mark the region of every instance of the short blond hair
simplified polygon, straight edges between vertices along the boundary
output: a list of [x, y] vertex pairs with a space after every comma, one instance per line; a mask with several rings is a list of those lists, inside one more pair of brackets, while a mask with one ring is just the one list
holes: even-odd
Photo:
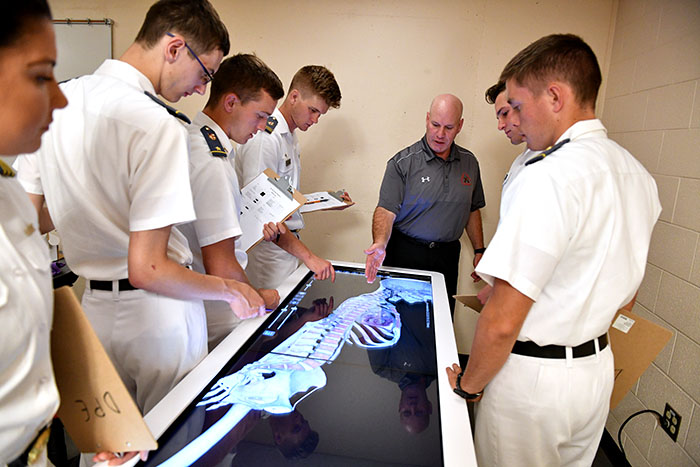
[[294, 76], [289, 88], [289, 92], [296, 88], [301, 94], [313, 94], [317, 95], [323, 99], [329, 107], [339, 108], [341, 100], [341, 92], [338, 84], [332, 72], [323, 66], [317, 65], [308, 65], [301, 68]]

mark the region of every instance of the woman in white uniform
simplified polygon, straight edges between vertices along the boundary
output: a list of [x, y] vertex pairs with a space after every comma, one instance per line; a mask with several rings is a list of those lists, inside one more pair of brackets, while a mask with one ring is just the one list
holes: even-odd
[[[53, 302], [48, 246], [40, 236], [36, 211], [16, 179], [7, 159], [1, 158], [0, 163], [0, 345], [0, 466], [45, 465], [49, 424], [60, 403], [51, 365], [49, 339], [52, 320]], [[67, 103], [53, 76], [56, 54], [55, 40], [49, 7], [45, 0], [26, 0], [19, 2], [9, 2], [4, 5], [0, 23], [0, 154], [11, 156], [39, 149], [42, 134], [48, 129], [54, 109], [64, 107]]]

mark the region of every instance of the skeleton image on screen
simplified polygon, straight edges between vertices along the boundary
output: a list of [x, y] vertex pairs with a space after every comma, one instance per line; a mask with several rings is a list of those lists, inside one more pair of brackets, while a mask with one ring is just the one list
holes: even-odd
[[259, 359], [246, 365], [236, 372], [221, 378], [216, 382], [198, 405], [210, 410], [230, 406], [226, 414], [207, 430], [161, 465], [166, 466], [180, 466], [192, 464], [228, 433], [252, 410], [262, 410], [271, 414], [284, 414], [292, 412], [300, 401], [326, 385], [326, 375], [322, 367], [333, 362], [340, 353], [345, 343], [369, 349], [377, 349], [391, 347], [397, 343], [401, 334], [401, 323], [400, 316], [393, 304], [401, 300], [410, 303], [426, 302], [432, 299], [431, 285], [425, 282], [401, 278], [388, 278], [381, 281], [380, 286], [376, 291], [349, 298], [328, 316], [320, 320], [307, 322], [299, 329], [270, 352]]

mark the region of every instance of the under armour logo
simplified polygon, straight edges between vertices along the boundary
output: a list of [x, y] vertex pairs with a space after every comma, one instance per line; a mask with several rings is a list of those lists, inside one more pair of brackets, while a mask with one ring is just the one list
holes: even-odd
[[430, 177], [428, 176], [426, 177], [421, 177], [421, 182], [423, 183], [428, 182], [430, 181]]

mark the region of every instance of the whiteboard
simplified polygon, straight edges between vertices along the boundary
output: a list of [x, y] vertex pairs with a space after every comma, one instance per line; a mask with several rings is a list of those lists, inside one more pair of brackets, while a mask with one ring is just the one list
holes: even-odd
[[63, 23], [54, 23], [57, 43], [57, 64], [54, 71], [57, 81], [64, 81], [75, 77], [93, 73], [105, 59], [112, 58], [112, 26], [101, 21], [92, 24], [72, 22], [68, 24]]

